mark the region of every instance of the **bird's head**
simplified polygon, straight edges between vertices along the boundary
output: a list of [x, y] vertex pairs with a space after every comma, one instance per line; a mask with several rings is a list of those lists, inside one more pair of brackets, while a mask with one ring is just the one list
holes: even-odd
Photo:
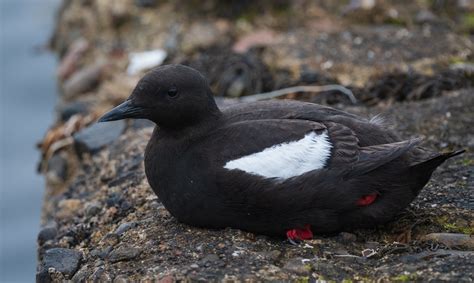
[[146, 74], [139, 82], [128, 99], [105, 114], [98, 120], [101, 122], [119, 120], [127, 118], [146, 119], [153, 121], [162, 128], [177, 129], [193, 125], [201, 120], [220, 113], [215, 103], [213, 96], [206, 79], [195, 69], [181, 65], [165, 65], [153, 69]]

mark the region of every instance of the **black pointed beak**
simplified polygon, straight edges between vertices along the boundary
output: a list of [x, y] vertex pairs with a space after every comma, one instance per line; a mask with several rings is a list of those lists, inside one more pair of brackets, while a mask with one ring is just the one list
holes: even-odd
[[142, 107], [134, 105], [130, 99], [128, 99], [105, 114], [97, 121], [99, 122], [103, 122], [119, 120], [129, 118], [143, 118], [144, 112], [145, 109]]

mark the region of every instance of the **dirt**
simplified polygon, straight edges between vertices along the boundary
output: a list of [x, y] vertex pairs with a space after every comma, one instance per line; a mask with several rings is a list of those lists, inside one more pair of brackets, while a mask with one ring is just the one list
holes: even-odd
[[[471, 246], [455, 242], [424, 240], [430, 233], [442, 233], [472, 235], [474, 223], [474, 106], [472, 64], [472, 38], [463, 19], [473, 13], [467, 7], [440, 13], [438, 1], [381, 1], [372, 9], [349, 8], [331, 1], [279, 1], [277, 6], [264, 1], [254, 5], [252, 1], [222, 3], [218, 1], [113, 1], [92, 1], [65, 1], [60, 13], [52, 46], [60, 58], [68, 58], [68, 70], [61, 73], [71, 75], [100, 62], [105, 62], [98, 82], [84, 90], [61, 98], [58, 121], [47, 135], [41, 147], [44, 157], [41, 167], [48, 180], [43, 212], [43, 228], [39, 238], [39, 262], [37, 279], [41, 281], [71, 279], [77, 281], [92, 280], [125, 282], [138, 280], [247, 281], [286, 280], [305, 282], [317, 280], [338, 281], [438, 281], [471, 282], [474, 253]], [[358, 100], [355, 106], [336, 93], [288, 95], [287, 98], [302, 99], [325, 104], [368, 117], [382, 113], [385, 120], [405, 137], [423, 136], [427, 147], [439, 151], [465, 148], [467, 152], [441, 166], [415, 201], [392, 222], [369, 230], [348, 231], [335, 235], [319, 235], [314, 239], [296, 246], [283, 239], [271, 238], [232, 229], [218, 230], [199, 229], [179, 223], [170, 215], [149, 187], [144, 174], [143, 154], [153, 126], [143, 121], [128, 121], [124, 132], [112, 143], [91, 152], [75, 146], [74, 134], [86, 127], [92, 127], [96, 117], [127, 96], [141, 75], [127, 76], [128, 52], [164, 47], [169, 53], [165, 63], [183, 62], [198, 68], [207, 76], [217, 96], [232, 97], [267, 91], [287, 86], [338, 83], [350, 88]], [[63, 248], [82, 252], [82, 258], [67, 270], [78, 270], [73, 274], [65, 274], [44, 265], [46, 250]], [[68, 48], [79, 40], [86, 41], [89, 47], [78, 56], [68, 56]], [[266, 40], [254, 46], [247, 35], [263, 30]], [[421, 10], [431, 11], [435, 18], [421, 24], [417, 16]], [[244, 82], [240, 92], [228, 90], [236, 82]], [[242, 53], [233, 51], [240, 40], [240, 46], [252, 46]], [[61, 76], [60, 85], [67, 84], [68, 76]], [[54, 159], [62, 166], [54, 166]]]

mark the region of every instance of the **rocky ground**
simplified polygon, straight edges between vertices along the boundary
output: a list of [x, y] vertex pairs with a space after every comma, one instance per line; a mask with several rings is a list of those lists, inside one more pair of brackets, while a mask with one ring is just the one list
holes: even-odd
[[[330, 1], [217, 1], [89, 0], [85, 1], [65, 1], [58, 15], [57, 28], [50, 44], [59, 57], [58, 76], [61, 93], [57, 123], [51, 127], [40, 146], [44, 158], [39, 168], [48, 178], [43, 213], [43, 227], [38, 237], [39, 259], [37, 281], [92, 280], [121, 282], [158, 279], [168, 282], [183, 279], [201, 281], [319, 280], [352, 281], [442, 281], [471, 282], [474, 262], [474, 112], [472, 47], [473, 7], [467, 0], [451, 5], [445, 1], [388, 1], [353, 1], [347, 6]], [[391, 223], [372, 230], [349, 231], [336, 235], [320, 236], [295, 247], [282, 239], [270, 238], [230, 229], [216, 231], [195, 228], [179, 223], [173, 219], [150, 189], [143, 172], [143, 150], [154, 126], [144, 121], [122, 121], [100, 124], [94, 122], [99, 115], [128, 96], [143, 71], [133, 72], [126, 69], [132, 59], [131, 53], [161, 48], [167, 55], [164, 63], [185, 63], [205, 72], [221, 102], [238, 103], [237, 97], [297, 85], [341, 84], [352, 90], [358, 101], [355, 105], [338, 92], [290, 94], [286, 97], [328, 104], [360, 115], [373, 116], [381, 112], [404, 137], [424, 136], [428, 147], [438, 150], [466, 149], [467, 153], [444, 164], [412, 205]]]

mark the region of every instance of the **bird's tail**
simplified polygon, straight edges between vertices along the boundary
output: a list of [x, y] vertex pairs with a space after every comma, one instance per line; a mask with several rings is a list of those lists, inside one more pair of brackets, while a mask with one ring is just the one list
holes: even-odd
[[448, 159], [455, 156], [459, 155], [465, 152], [465, 150], [460, 150], [444, 153], [442, 153], [431, 158], [411, 166], [410, 171], [418, 175], [417, 181], [424, 184], [421, 186], [416, 186], [416, 190], [418, 190], [413, 193], [418, 194], [420, 189], [427, 183], [432, 174], [435, 169]]

